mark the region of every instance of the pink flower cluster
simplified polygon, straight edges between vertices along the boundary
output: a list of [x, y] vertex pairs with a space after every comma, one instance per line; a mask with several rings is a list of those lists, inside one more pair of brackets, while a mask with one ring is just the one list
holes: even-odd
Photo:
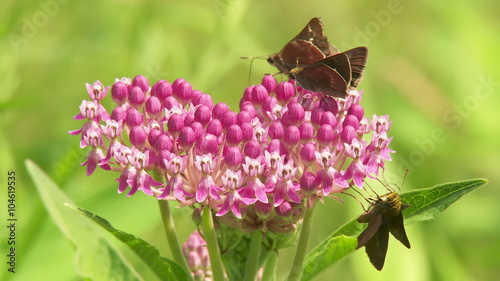
[[190, 235], [187, 240], [182, 247], [182, 251], [187, 261], [190, 270], [194, 280], [206, 281], [213, 280], [209, 255], [205, 240], [201, 237], [197, 230]]
[[[184, 206], [196, 204], [210, 206], [218, 216], [229, 216], [233, 219], [244, 219], [250, 209], [253, 220], [268, 221], [277, 217], [295, 221], [300, 215], [300, 208], [311, 207], [317, 200], [343, 191], [354, 185], [362, 188], [365, 177], [376, 177], [393, 151], [387, 147], [393, 138], [386, 135], [391, 123], [386, 116], [365, 117], [363, 108], [360, 104], [362, 93], [352, 89], [346, 99], [334, 99], [303, 90], [292, 81], [278, 82], [273, 76], [265, 76], [260, 84], [248, 87], [241, 98], [239, 112], [233, 111], [224, 102], [214, 104], [210, 96], [192, 88], [191, 84], [180, 78], [171, 84], [163, 79], [151, 86], [144, 76], [138, 76], [133, 79], [123, 78], [111, 86], [111, 96], [117, 106], [109, 114], [100, 102], [110, 90], [98, 81], [86, 87], [92, 101], [82, 101], [79, 114], [73, 118], [87, 121], [80, 130], [69, 132], [74, 135], [81, 135], [80, 147], [91, 147], [86, 163], [88, 176], [98, 167], [120, 172], [118, 190], [121, 194], [129, 188], [128, 197], [140, 190], [161, 200], [175, 200]], [[158, 176], [155, 181], [151, 175], [154, 170]]]

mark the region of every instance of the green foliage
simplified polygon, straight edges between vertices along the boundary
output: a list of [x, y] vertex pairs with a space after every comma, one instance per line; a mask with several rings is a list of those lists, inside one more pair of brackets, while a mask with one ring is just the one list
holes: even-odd
[[43, 171], [35, 164], [28, 160], [26, 166], [31, 177], [34, 182], [40, 196], [43, 200], [44, 204], [52, 219], [67, 238], [74, 246], [76, 250], [75, 261], [76, 270], [82, 278], [88, 278], [92, 280], [121, 280], [132, 281], [141, 279], [130, 264], [125, 259], [118, 249], [111, 244], [105, 237], [101, 235], [99, 228], [83, 217], [67, 209], [64, 204], [71, 201]]
[[123, 257], [122, 253], [106, 240], [102, 234], [103, 229], [97, 227], [86, 219], [68, 210], [65, 205], [89, 218], [111, 233], [117, 238], [129, 246], [156, 274], [162, 280], [187, 280], [186, 273], [179, 265], [168, 259], [161, 257], [157, 249], [143, 240], [135, 236], [116, 229], [106, 220], [81, 208], [71, 205], [71, 201], [43, 171], [31, 161], [26, 161], [27, 168], [44, 202], [46, 208], [59, 228], [74, 245], [76, 249], [77, 270], [81, 276], [95, 280], [142, 280], [133, 268]]
[[[472, 191], [486, 183], [488, 181], [481, 179], [467, 181], [443, 184], [431, 188], [415, 190], [407, 193], [401, 194], [402, 201], [412, 206], [404, 211], [403, 214], [405, 220], [405, 224], [433, 219], [453, 203], [459, 199], [465, 194]], [[302, 280], [310, 280], [320, 272], [341, 259], [353, 251], [357, 245], [357, 239], [355, 236], [362, 232], [365, 226], [357, 222], [357, 219], [353, 219], [336, 231], [328, 238], [309, 253], [306, 257]]]
[[182, 268], [182, 267], [173, 261], [160, 256], [159, 252], [156, 248], [140, 238], [122, 231], [116, 229], [106, 220], [101, 217], [74, 205], [66, 204], [70, 208], [82, 214], [92, 220], [111, 233], [117, 238], [129, 246], [137, 255], [143, 259], [146, 264], [152, 269], [161, 280], [174, 280], [178, 281], [187, 280], [186, 272]]
[[477, 179], [460, 182], [443, 184], [431, 188], [414, 190], [401, 195], [402, 201], [410, 205], [410, 207], [404, 211], [405, 224], [409, 224], [414, 222], [430, 220], [433, 219], [441, 213], [448, 207], [464, 195], [474, 190], [487, 183], [487, 181], [483, 179]]

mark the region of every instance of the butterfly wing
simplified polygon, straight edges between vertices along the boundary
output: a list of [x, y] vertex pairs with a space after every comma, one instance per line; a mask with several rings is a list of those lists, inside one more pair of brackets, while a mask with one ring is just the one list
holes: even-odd
[[323, 59], [324, 55], [322, 51], [315, 46], [310, 42], [303, 40], [295, 40], [290, 42], [277, 54], [271, 55], [267, 62], [276, 67], [283, 73], [289, 73], [293, 69], [297, 67], [304, 67], [308, 65], [316, 62]]
[[321, 20], [316, 17], [311, 19], [301, 32], [294, 38], [293, 38], [291, 42], [295, 40], [302, 40], [310, 42], [320, 50], [324, 55], [324, 57], [339, 53], [339, 50], [328, 42], [327, 37], [323, 33], [323, 26]]
[[337, 71], [344, 79], [348, 85], [350, 85], [349, 84], [351, 80], [351, 67], [349, 59], [347, 55], [343, 53], [340, 53], [326, 58], [318, 62], [326, 65]]
[[348, 88], [347, 83], [343, 77], [334, 69], [323, 63], [315, 63], [310, 65], [309, 65], [300, 70], [292, 72], [291, 78], [295, 79], [302, 88], [315, 92], [324, 94], [329, 96], [340, 97], [346, 97]]
[[268, 59], [268, 62], [279, 69], [283, 73], [289, 73], [293, 68], [300, 67], [302, 68], [308, 65], [316, 62], [326, 57], [339, 52], [337, 48], [329, 43], [326, 37], [323, 33], [323, 28], [320, 18], [315, 17], [302, 29], [300, 33], [287, 43], [279, 53], [271, 55]]
[[365, 67], [366, 67], [368, 51], [366, 47], [357, 47], [344, 52], [343, 53], [347, 55], [350, 63], [352, 79], [350, 85], [351, 87], [355, 88], [358, 86], [362, 79]]
[[382, 215], [382, 222], [380, 226], [376, 232], [370, 240], [366, 243], [365, 247], [365, 251], [369, 258], [373, 266], [379, 271], [383, 268], [387, 251], [388, 245], [389, 233], [389, 229], [387, 223]]
[[400, 213], [391, 219], [390, 220], [388, 226], [389, 224], [389, 230], [393, 236], [409, 249], [410, 247], [410, 243], [406, 234], [405, 228], [404, 227], [404, 223], [402, 214], [400, 211]]
[[357, 237], [358, 243], [356, 249], [358, 249], [366, 245], [374, 236], [375, 235], [382, 224], [383, 220], [383, 218], [382, 214], [369, 211], [364, 213], [358, 218], [358, 222], [363, 223], [369, 222], [368, 227]]

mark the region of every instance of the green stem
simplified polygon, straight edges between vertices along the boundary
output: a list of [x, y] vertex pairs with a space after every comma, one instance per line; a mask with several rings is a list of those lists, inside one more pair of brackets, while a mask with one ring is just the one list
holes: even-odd
[[225, 275], [219, 247], [215, 230], [211, 211], [208, 206], [204, 208], [202, 216], [202, 222], [204, 233], [204, 237], [207, 244], [214, 280], [225, 280]]
[[182, 266], [186, 272], [189, 280], [193, 280], [187, 263], [184, 257], [179, 243], [177, 237], [174, 223], [172, 215], [170, 211], [169, 202], [165, 200], [158, 200], [161, 214], [164, 228], [167, 238], [171, 253], [175, 262]]
[[259, 261], [259, 257], [261, 252], [262, 238], [263, 240], [262, 234], [260, 230], [256, 230], [252, 233], [250, 247], [246, 261], [245, 270], [244, 281], [254, 281], [257, 273]]
[[269, 255], [267, 262], [266, 262], [262, 278], [262, 281], [274, 281], [275, 279], [275, 270], [277, 258], [277, 252], [273, 250]]
[[303, 264], [306, 254], [307, 247], [310, 234], [312, 227], [312, 218], [314, 207], [310, 210], [307, 210], [304, 217], [302, 225], [302, 229], [300, 235], [298, 244], [295, 256], [294, 261], [287, 280], [290, 281], [300, 280], [302, 274], [303, 268]]

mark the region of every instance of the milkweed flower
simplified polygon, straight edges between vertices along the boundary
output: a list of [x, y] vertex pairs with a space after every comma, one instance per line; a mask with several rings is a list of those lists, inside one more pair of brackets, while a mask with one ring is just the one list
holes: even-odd
[[[127, 197], [140, 191], [161, 200], [177, 201], [183, 206], [210, 207], [220, 222], [247, 232], [257, 229], [274, 233], [286, 233], [294, 230], [306, 208], [312, 208], [317, 201], [353, 187], [362, 188], [365, 177], [376, 178], [393, 151], [389, 147], [392, 137], [386, 136], [392, 122], [387, 115], [367, 117], [360, 103], [363, 93], [352, 89], [344, 99], [336, 99], [309, 92], [299, 87], [292, 81], [277, 82], [273, 76], [265, 76], [260, 84], [247, 87], [239, 103], [239, 111], [234, 111], [224, 102], [214, 104], [211, 96], [193, 88], [190, 83], [180, 78], [171, 83], [161, 80], [152, 85], [141, 74], [133, 79], [127, 78], [119, 79], [109, 88], [98, 81], [86, 87], [91, 100], [82, 102], [75, 120], [86, 120], [81, 129], [69, 132], [73, 135], [80, 135], [80, 147], [91, 147], [86, 163], [88, 176], [98, 167], [119, 172], [118, 193], [128, 190]], [[116, 106], [108, 112], [101, 103], [109, 91]]]

